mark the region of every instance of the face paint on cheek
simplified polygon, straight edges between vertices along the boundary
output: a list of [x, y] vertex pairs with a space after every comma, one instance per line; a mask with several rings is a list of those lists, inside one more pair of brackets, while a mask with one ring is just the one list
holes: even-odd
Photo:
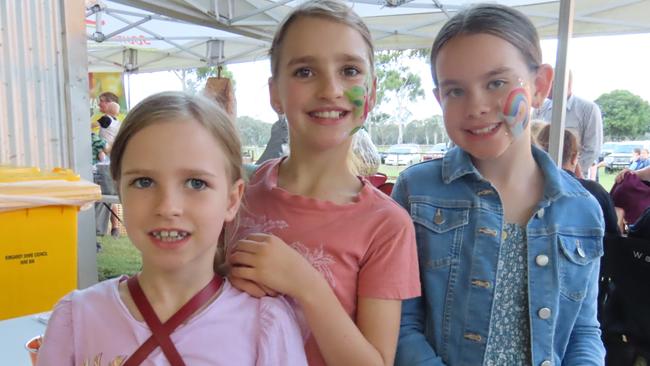
[[353, 106], [353, 114], [356, 119], [360, 118], [362, 124], [353, 128], [349, 135], [352, 135], [364, 128], [363, 124], [365, 121], [369, 112], [369, 105], [370, 85], [372, 85], [372, 80], [369, 75], [366, 78], [364, 86], [354, 86], [347, 91], [343, 92]]
[[514, 138], [521, 136], [526, 128], [530, 118], [530, 99], [526, 90], [522, 87], [519, 87], [512, 90], [507, 96], [503, 105], [501, 116], [506, 122]]

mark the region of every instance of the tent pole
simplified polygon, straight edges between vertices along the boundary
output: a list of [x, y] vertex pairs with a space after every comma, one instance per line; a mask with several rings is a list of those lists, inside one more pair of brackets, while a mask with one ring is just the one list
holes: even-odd
[[574, 13], [574, 0], [561, 0], [560, 5], [560, 14], [558, 22], [558, 44], [555, 71], [552, 94], [553, 99], [552, 110], [552, 120], [549, 143], [549, 152], [553, 160], [558, 166], [562, 166], [562, 156], [564, 137], [567, 92], [568, 78], [567, 66], [568, 50], [568, 45], [569, 41], [572, 37]]

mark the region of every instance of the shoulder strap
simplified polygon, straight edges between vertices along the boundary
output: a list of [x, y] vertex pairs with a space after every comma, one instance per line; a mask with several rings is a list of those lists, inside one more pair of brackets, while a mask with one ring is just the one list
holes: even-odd
[[136, 366], [141, 364], [149, 355], [155, 349], [159, 346], [169, 361], [171, 366], [185, 366], [181, 356], [178, 352], [170, 337], [172, 332], [200, 308], [206, 304], [218, 291], [222, 284], [223, 280], [220, 276], [215, 275], [211, 281], [182, 307], [166, 322], [162, 324], [156, 314], [141, 288], [138, 281], [137, 276], [130, 277], [127, 281], [127, 286], [132, 297], [137, 307], [150, 329], [152, 333], [151, 337], [140, 346], [126, 361], [123, 366]]

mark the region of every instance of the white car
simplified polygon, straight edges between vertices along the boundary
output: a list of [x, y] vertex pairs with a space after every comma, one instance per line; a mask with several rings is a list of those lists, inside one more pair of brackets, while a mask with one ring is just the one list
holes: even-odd
[[385, 158], [384, 163], [387, 165], [410, 165], [421, 161], [421, 155], [419, 151], [419, 146], [411, 144], [402, 144], [400, 145], [394, 145], [389, 148], [385, 153]]

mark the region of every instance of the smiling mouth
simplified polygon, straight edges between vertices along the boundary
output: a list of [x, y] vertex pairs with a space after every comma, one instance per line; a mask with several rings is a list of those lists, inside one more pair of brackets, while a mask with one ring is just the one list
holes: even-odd
[[150, 235], [161, 241], [166, 242], [173, 242], [182, 240], [191, 234], [185, 231], [175, 230], [161, 230], [159, 231], [154, 231], [150, 232]]
[[342, 118], [348, 114], [348, 112], [346, 111], [338, 111], [332, 110], [330, 111], [324, 111], [312, 112], [308, 113], [311, 117], [315, 118], [324, 119], [338, 119]]
[[470, 133], [477, 136], [486, 135], [492, 132], [498, 128], [501, 124], [500, 122], [499, 122], [480, 129], [472, 129], [466, 130]]

